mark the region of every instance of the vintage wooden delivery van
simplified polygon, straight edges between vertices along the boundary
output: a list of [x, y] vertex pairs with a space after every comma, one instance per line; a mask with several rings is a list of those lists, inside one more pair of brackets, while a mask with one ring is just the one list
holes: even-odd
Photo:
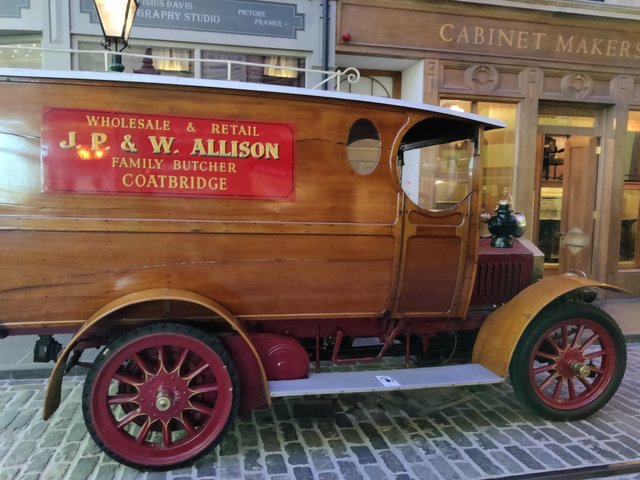
[[[40, 333], [35, 358], [56, 363], [46, 394], [44, 416], [49, 419], [60, 402], [62, 377], [86, 348], [103, 348], [88, 370], [82, 405], [87, 427], [97, 444], [118, 461], [138, 468], [165, 469], [193, 461], [218, 443], [238, 412], [269, 404], [273, 398], [291, 395], [370, 391], [503, 382], [508, 375], [519, 399], [539, 414], [552, 419], [582, 418], [601, 408], [615, 392], [625, 371], [626, 349], [620, 329], [608, 315], [589, 303], [595, 288], [615, 289], [575, 273], [536, 281], [536, 247], [512, 238], [523, 226], [503, 201], [490, 221], [494, 239], [479, 238], [482, 132], [504, 126], [490, 119], [426, 105], [328, 92], [132, 75], [1, 70], [0, 93], [0, 336]], [[390, 371], [331, 372], [319, 362], [375, 361], [386, 355], [399, 355], [407, 368]], [[50, 335], [57, 333], [75, 334], [63, 350]]]

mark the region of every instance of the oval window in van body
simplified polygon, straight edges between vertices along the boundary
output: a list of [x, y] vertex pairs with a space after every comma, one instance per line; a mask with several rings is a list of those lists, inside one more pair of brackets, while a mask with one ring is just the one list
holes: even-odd
[[378, 131], [373, 123], [367, 119], [361, 118], [354, 122], [350, 129], [347, 141], [347, 153], [350, 164], [354, 171], [360, 175], [367, 175], [373, 171], [378, 164], [381, 150], [380, 137]]

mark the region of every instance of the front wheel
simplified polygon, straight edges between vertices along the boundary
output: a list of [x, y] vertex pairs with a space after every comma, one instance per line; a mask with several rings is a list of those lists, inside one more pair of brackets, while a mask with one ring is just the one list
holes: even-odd
[[95, 442], [110, 456], [121, 463], [140, 469], [167, 469], [190, 463], [208, 452], [221, 438], [236, 415], [238, 404], [238, 381], [236, 372], [229, 356], [217, 339], [197, 329], [179, 324], [159, 324], [136, 328], [117, 339], [100, 353], [87, 375], [83, 391], [82, 407], [86, 425]]
[[526, 329], [516, 347], [510, 366], [510, 378], [514, 391], [521, 402], [541, 416], [550, 420], [573, 420], [586, 417], [594, 413], [607, 403], [619, 387], [626, 367], [626, 347], [623, 335], [619, 327], [609, 315], [593, 305], [569, 302], [552, 306], [540, 314]]

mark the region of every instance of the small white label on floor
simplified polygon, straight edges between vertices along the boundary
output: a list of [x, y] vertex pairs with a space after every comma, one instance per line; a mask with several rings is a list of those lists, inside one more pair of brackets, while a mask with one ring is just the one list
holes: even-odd
[[392, 387], [398, 387], [402, 385], [392, 377], [383, 375], [379, 375], [375, 377], [380, 381], [383, 386]]

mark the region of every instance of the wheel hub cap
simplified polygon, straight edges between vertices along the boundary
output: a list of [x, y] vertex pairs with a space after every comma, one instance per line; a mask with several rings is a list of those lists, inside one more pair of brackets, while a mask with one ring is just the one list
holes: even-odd
[[171, 406], [172, 402], [171, 399], [167, 393], [163, 391], [157, 393], [156, 400], [156, 405], [155, 405], [158, 410], [164, 412], [168, 410]]
[[587, 378], [591, 373], [591, 369], [589, 366], [582, 363], [576, 361], [572, 363], [570, 367], [572, 372], [576, 375], [577, 375], [583, 378]]
[[178, 375], [162, 371], [157, 374], [150, 377], [139, 388], [139, 403], [141, 408], [141, 412], [153, 419], [168, 421], [172, 418], [179, 417], [181, 411], [188, 407], [188, 402], [191, 392], [186, 381]]

